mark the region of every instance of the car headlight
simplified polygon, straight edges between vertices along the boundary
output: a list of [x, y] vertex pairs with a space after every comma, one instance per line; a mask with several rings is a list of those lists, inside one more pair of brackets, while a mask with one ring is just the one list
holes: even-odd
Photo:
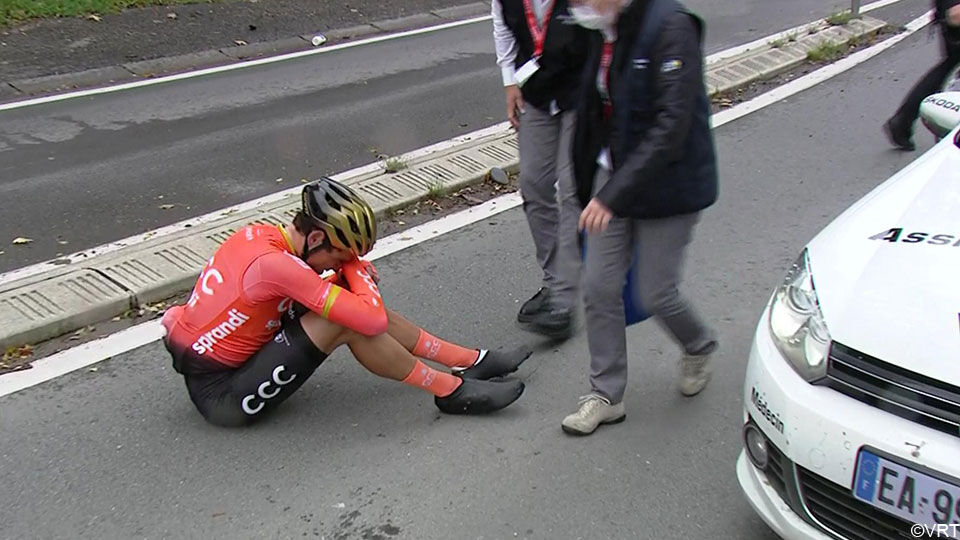
[[820, 308], [809, 265], [808, 253], [805, 249], [798, 259], [787, 273], [783, 283], [776, 291], [771, 304], [769, 316], [769, 325], [771, 334], [779, 350], [787, 359], [800, 376], [810, 383], [826, 377], [828, 351], [831, 339]]

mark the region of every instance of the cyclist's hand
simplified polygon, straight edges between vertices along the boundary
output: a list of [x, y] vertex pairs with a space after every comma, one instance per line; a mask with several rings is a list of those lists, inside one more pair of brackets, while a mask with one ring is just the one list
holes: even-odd
[[360, 260], [359, 262], [366, 273], [370, 276], [374, 283], [379, 284], [379, 279], [377, 270], [371, 262], [364, 260]]

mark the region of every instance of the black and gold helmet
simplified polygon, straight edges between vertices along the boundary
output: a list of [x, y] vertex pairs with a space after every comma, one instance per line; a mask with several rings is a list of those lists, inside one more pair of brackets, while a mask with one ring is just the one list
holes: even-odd
[[302, 191], [302, 209], [305, 215], [311, 219], [317, 228], [324, 231], [331, 245], [337, 248], [351, 251], [358, 257], [363, 257], [371, 250], [377, 238], [377, 224], [375, 215], [371, 207], [354, 190], [325, 176], [305, 185]]

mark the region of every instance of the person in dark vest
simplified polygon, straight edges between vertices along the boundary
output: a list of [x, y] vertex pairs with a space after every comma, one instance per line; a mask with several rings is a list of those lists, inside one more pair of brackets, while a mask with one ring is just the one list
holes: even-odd
[[934, 0], [934, 18], [939, 28], [942, 37], [944, 54], [940, 62], [925, 74], [910, 91], [896, 112], [883, 126], [884, 132], [892, 145], [902, 150], [909, 151], [915, 150], [915, 145], [912, 139], [914, 125], [919, 113], [921, 103], [927, 96], [939, 92], [950, 74], [960, 63], [960, 0]]
[[715, 147], [709, 122], [710, 110], [703, 79], [703, 22], [675, 0], [584, 0], [570, 8], [573, 16], [582, 26], [600, 30], [591, 37], [577, 108], [577, 121], [572, 150], [575, 181], [583, 209], [578, 226], [586, 234], [583, 291], [590, 363], [590, 393], [581, 398], [578, 410], [561, 421], [565, 433], [588, 435], [600, 425], [622, 421], [625, 417], [623, 398], [627, 381], [627, 357], [623, 289], [628, 268], [637, 255], [639, 296], [643, 309], [655, 317], [683, 349], [679, 364], [679, 391], [689, 397], [703, 390], [710, 376], [708, 362], [719, 346], [714, 333], [694, 311], [678, 290], [684, 254], [702, 211], [718, 200], [718, 185]]
[[518, 133], [520, 165], [520, 187], [524, 209], [534, 242], [537, 260], [542, 271], [542, 286], [534, 296], [523, 304], [517, 316], [518, 321], [524, 328], [555, 338], [567, 338], [572, 334], [580, 280], [580, 264], [576, 227], [580, 210], [572, 180], [569, 150], [575, 118], [573, 110], [586, 52], [587, 29], [571, 23], [566, 0], [492, 0], [495, 45], [506, 94], [507, 117]]

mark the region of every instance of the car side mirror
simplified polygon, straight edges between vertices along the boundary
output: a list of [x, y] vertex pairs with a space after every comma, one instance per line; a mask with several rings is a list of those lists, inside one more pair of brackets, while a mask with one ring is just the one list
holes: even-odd
[[939, 139], [948, 134], [960, 124], [960, 91], [949, 91], [930, 95], [921, 103], [920, 112], [920, 118], [924, 125]]

